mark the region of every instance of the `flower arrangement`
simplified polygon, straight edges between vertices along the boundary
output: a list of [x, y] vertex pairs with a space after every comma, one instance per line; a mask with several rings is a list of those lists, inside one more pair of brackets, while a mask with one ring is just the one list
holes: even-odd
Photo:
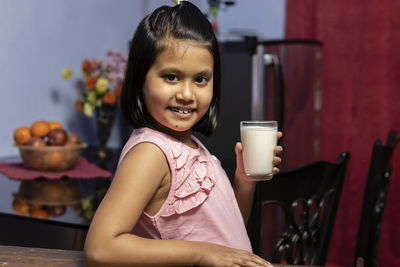
[[[89, 60], [85, 58], [82, 62], [82, 71], [83, 79], [78, 79], [77, 84], [77, 89], [80, 95], [76, 101], [75, 106], [78, 112], [82, 112], [87, 116], [92, 117], [95, 110], [101, 110], [105, 108], [109, 108], [119, 104], [119, 100], [121, 92], [125, 71], [127, 61], [127, 57], [118, 51], [114, 52], [109, 50], [106, 54], [108, 60], [105, 61], [103, 58], [97, 58]], [[66, 80], [72, 79], [73, 74], [71, 67], [67, 67], [62, 70], [62, 77]]]

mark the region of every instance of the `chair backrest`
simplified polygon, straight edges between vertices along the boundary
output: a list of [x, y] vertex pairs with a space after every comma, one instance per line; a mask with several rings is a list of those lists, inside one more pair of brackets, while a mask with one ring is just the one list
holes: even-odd
[[256, 189], [252, 210], [248, 225], [248, 233], [255, 253], [274, 263], [279, 263], [321, 265], [325, 264], [341, 194], [349, 158], [349, 152], [341, 152], [337, 163], [322, 161], [314, 162], [296, 169], [279, 173], [272, 180], [258, 183]]
[[361, 257], [364, 261], [364, 266], [367, 267], [377, 266], [377, 257], [381, 227], [389, 185], [391, 173], [391, 160], [395, 147], [398, 142], [395, 131], [391, 131], [388, 136], [386, 145], [382, 145], [382, 141], [378, 140], [374, 142], [368, 175], [365, 188], [359, 227], [356, 244], [355, 257], [356, 263]]

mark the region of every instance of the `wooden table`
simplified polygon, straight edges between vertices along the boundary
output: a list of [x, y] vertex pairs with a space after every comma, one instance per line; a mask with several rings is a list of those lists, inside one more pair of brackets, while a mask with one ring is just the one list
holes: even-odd
[[83, 251], [63, 250], [49, 249], [35, 248], [12, 246], [4, 246], [0, 245], [0, 266], [14, 267], [15, 266], [22, 267], [26, 266], [33, 267], [35, 266], [40, 267], [44, 266], [49, 267], [59, 267], [63, 266], [76, 267], [86, 266], [84, 258]]
[[[65, 250], [52, 249], [34, 248], [14, 246], [6, 246], [0, 245], [0, 267], [47, 267], [59, 267], [63, 266], [68, 267], [87, 267], [86, 263], [85, 263], [83, 251]], [[274, 264], [275, 267], [289, 267], [302, 266], [300, 265], [296, 265]]]

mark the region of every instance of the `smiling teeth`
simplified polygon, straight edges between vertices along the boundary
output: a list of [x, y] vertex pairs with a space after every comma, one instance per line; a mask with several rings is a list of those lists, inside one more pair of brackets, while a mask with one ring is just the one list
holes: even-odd
[[184, 109], [174, 108], [170, 108], [174, 111], [182, 114], [187, 114], [192, 112], [192, 110]]

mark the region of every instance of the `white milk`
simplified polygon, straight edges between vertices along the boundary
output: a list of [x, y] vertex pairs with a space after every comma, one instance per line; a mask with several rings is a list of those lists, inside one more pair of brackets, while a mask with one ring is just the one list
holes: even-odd
[[277, 131], [276, 127], [250, 126], [241, 126], [241, 138], [243, 146], [243, 160], [245, 172], [249, 179], [264, 180], [268, 180], [272, 178], [273, 159], [274, 155], [274, 149], [277, 144]]

